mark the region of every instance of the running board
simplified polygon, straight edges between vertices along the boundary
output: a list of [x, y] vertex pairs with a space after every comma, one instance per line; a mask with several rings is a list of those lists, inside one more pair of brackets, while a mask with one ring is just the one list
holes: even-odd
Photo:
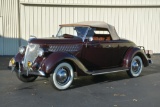
[[93, 70], [91, 75], [100, 75], [104, 74], [113, 73], [125, 71], [129, 70], [130, 69], [119, 67], [121, 68], [118, 68], [106, 69], [94, 71]]

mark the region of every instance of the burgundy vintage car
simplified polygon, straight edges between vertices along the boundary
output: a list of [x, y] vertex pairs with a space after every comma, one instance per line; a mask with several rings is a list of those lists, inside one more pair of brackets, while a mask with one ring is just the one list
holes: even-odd
[[92, 75], [98, 75], [117, 72], [126, 71], [130, 77], [137, 77], [141, 74], [143, 67], [147, 67], [151, 61], [150, 58], [150, 54], [147, 50], [147, 54], [143, 47], [137, 46], [134, 42], [124, 39], [123, 39], [118, 36], [114, 27], [104, 22], [88, 21], [90, 22], [81, 22], [70, 24], [64, 24], [60, 25], [60, 28], [56, 36], [57, 37], [45, 38], [41, 38], [31, 37], [28, 42], [28, 46], [21, 46], [17, 55], [13, 56], [15, 57], [10, 60], [9, 66], [11, 66], [13, 71], [15, 71], [18, 79], [24, 82], [32, 82], [39, 76], [45, 77], [49, 77], [54, 87], [59, 90], [63, 90], [69, 88], [73, 81], [75, 77], [79, 76]]

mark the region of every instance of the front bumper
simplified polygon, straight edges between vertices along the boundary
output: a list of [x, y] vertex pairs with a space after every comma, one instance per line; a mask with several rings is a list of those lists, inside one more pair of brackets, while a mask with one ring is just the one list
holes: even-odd
[[13, 57], [9, 62], [8, 68], [12, 71], [14, 71], [16, 64], [15, 59]]
[[33, 70], [31, 66], [31, 63], [28, 62], [28, 69], [26, 70], [23, 69], [23, 64], [19, 62], [16, 62], [15, 58], [12, 58], [9, 62], [8, 68], [13, 72], [13, 71], [18, 72], [21, 74], [26, 75], [36, 75], [41, 76], [45, 76], [47, 75], [43, 72], [45, 71], [37, 70]]

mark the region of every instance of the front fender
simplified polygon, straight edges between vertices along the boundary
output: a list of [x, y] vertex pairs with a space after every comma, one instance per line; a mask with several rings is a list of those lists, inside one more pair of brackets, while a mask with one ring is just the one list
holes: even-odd
[[88, 73], [87, 72], [88, 70], [87, 69], [77, 58], [70, 54], [66, 52], [55, 52], [51, 54], [50, 54], [43, 62], [41, 65], [42, 71], [46, 72], [48, 74], [52, 73], [54, 68], [58, 65], [56, 64], [59, 64], [61, 61], [66, 60], [70, 60], [71, 61], [78, 66], [78, 68], [84, 72]]
[[[19, 53], [17, 53], [9, 62], [8, 68], [10, 69], [14, 67], [18, 68], [18, 63], [21, 63], [23, 59], [24, 55], [23, 55]], [[14, 61], [14, 62], [13, 63], [13, 61]], [[12, 70], [13, 72], [13, 69]]]
[[140, 56], [143, 62], [144, 67], [148, 66], [149, 64], [148, 59], [146, 55], [143, 50], [137, 47], [132, 47], [128, 49], [124, 57], [122, 65], [123, 67], [130, 68], [131, 64], [132, 58], [136, 55]]
[[18, 53], [14, 56], [15, 62], [20, 62], [21, 63], [24, 57], [25, 56], [19, 53]]

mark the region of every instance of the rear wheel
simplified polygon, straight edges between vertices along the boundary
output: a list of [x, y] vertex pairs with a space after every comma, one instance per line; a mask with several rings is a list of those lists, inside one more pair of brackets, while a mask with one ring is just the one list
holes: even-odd
[[141, 73], [143, 68], [143, 64], [142, 59], [138, 56], [134, 56], [131, 62], [131, 66], [129, 71], [127, 71], [128, 75], [131, 77], [138, 77]]
[[57, 66], [55, 69], [53, 74], [51, 75], [50, 80], [52, 84], [56, 89], [60, 90], [64, 90], [68, 88], [69, 88], [73, 81], [74, 75], [72, 66], [68, 63], [67, 62], [63, 62], [58, 65]]

